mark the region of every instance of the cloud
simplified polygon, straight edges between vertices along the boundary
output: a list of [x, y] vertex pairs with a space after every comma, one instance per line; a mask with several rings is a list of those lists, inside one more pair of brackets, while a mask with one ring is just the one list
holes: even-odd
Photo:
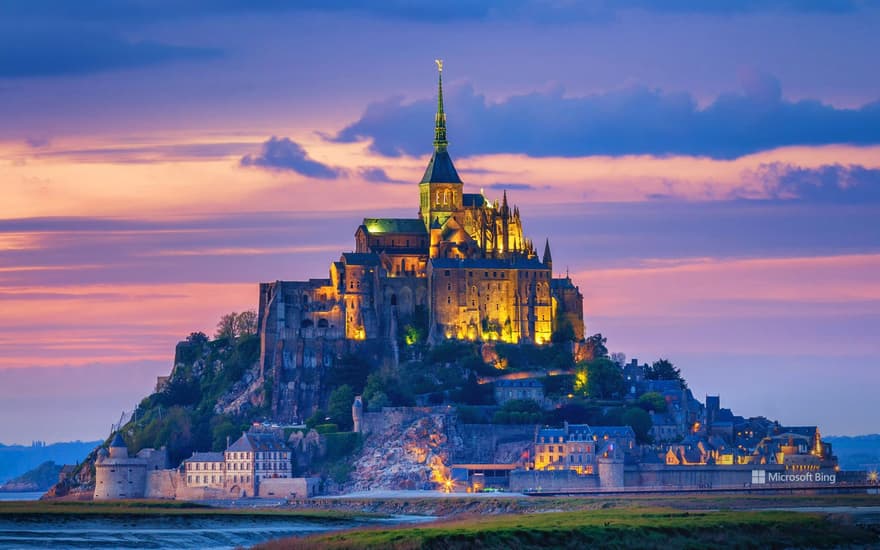
[[222, 52], [216, 49], [174, 45], [151, 41], [131, 41], [114, 31], [93, 29], [66, 22], [60, 24], [23, 22], [19, 24], [14, 19], [6, 19], [0, 26], [0, 78], [21, 78], [89, 74], [107, 71], [137, 68], [156, 65], [178, 60], [209, 59], [220, 56]]
[[859, 165], [843, 165], [839, 164], [825, 165], [815, 168], [807, 168], [784, 163], [769, 163], [760, 166], [753, 176], [760, 178], [764, 183], [768, 196], [777, 199], [794, 199], [825, 204], [832, 203], [875, 204], [880, 203], [880, 169], [869, 168]]
[[[779, 82], [770, 75], [747, 70], [740, 73], [743, 92], [723, 94], [703, 109], [689, 93], [635, 87], [587, 96], [573, 97], [565, 94], [562, 88], [514, 96], [492, 103], [468, 84], [449, 87], [445, 94], [450, 142], [455, 155], [465, 156], [485, 154], [514, 153], [538, 157], [556, 156], [569, 157], [597, 155], [685, 155], [729, 159], [765, 150], [794, 145], [857, 144], [880, 144], [880, 100], [853, 109], [839, 108], [813, 100], [790, 101], [783, 98]], [[359, 120], [342, 129], [332, 140], [339, 142], [372, 141], [371, 150], [387, 156], [420, 155], [429, 147], [435, 99], [430, 98], [406, 104], [400, 96], [369, 104]]]
[[372, 183], [383, 183], [404, 184], [411, 183], [403, 180], [394, 179], [387, 175], [384, 169], [377, 167], [365, 167], [358, 170], [358, 174], [366, 181]]
[[[244, 152], [253, 148], [254, 142], [226, 142], [155, 144], [144, 145], [41, 150], [28, 156], [35, 158], [49, 158], [70, 160], [79, 163], [93, 162], [100, 163], [153, 163], [219, 159], [240, 155]], [[44, 147], [50, 143], [46, 140], [44, 145], [34, 144], [29, 139], [28, 144], [33, 148]]]
[[538, 187], [534, 185], [526, 183], [514, 183], [496, 182], [485, 186], [485, 188], [493, 190], [501, 191], [510, 190], [519, 190], [528, 191], [537, 189]]
[[259, 155], [246, 155], [241, 158], [240, 165], [247, 167], [253, 166], [282, 171], [292, 171], [308, 177], [322, 179], [336, 179], [344, 174], [344, 170], [326, 165], [311, 159], [303, 147], [286, 137], [280, 138], [273, 136], [265, 142]]
[[552, 22], [569, 22], [573, 20], [606, 21], [623, 12], [636, 11], [659, 14], [697, 14], [720, 15], [748, 13], [843, 13], [861, 11], [873, 8], [870, 2], [859, 0], [727, 0], [723, 2], [699, 0], [614, 0], [582, 0], [578, 2], [549, 2], [545, 0], [448, 0], [442, 3], [431, 0], [302, 0], [295, 2], [284, 0], [193, 0], [182, 2], [178, 0], [156, 0], [147, 4], [139, 0], [95, 0], [77, 3], [66, 0], [4, 0], [0, 5], [0, 18], [54, 16], [76, 21], [148, 23], [186, 18], [250, 14], [267, 14], [291, 12], [347, 13], [394, 19], [431, 22], [505, 20], [529, 18]]

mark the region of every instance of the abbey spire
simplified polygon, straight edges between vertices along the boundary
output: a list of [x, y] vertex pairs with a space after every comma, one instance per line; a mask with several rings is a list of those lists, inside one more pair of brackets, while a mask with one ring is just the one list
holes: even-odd
[[445, 151], [448, 145], [446, 134], [446, 116], [444, 110], [442, 78], [443, 60], [435, 59], [438, 69], [438, 98], [437, 111], [435, 117], [435, 122], [434, 145], [435, 151]]

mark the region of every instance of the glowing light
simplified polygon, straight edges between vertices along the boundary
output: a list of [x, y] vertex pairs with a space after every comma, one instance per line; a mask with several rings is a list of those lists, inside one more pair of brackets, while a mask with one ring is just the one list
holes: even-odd
[[880, 478], [880, 475], [877, 470], [873, 470], [868, 473], [868, 480], [872, 483], [877, 483]]
[[586, 395], [588, 392], [589, 377], [587, 369], [582, 369], [577, 371], [575, 375], [574, 388], [575, 392], [581, 394]]

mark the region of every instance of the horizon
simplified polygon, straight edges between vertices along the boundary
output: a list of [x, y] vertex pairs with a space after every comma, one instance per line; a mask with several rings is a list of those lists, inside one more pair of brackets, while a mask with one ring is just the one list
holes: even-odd
[[569, 272], [583, 294], [586, 334], [603, 333], [610, 350], [649, 363], [664, 357], [679, 367], [697, 399], [720, 394], [722, 406], [742, 416], [765, 416], [786, 425], [811, 425], [836, 436], [872, 435], [880, 428], [866, 413], [878, 385], [880, 305], [880, 73], [874, 70], [880, 7], [862, 3], [740, 3], [717, 9], [697, 3], [554, 6], [523, 0], [501, 11], [490, 3], [406, 8], [367, 4], [359, 8], [282, 6], [274, 2], [164, 7], [148, 14], [132, 2], [47, 12], [15, 0], [0, 7], [0, 69], [0, 177], [5, 189], [0, 221], [0, 416], [17, 420], [0, 426], [0, 441], [102, 440], [123, 411], [130, 411], [172, 367], [175, 344], [194, 331], [212, 335], [221, 314], [257, 308], [259, 282], [325, 277], [329, 263], [354, 247], [354, 232], [363, 217], [416, 216], [419, 180], [430, 155], [436, 90], [435, 59], [442, 56], [449, 148], [467, 190], [519, 205], [525, 235], [538, 244], [549, 237], [556, 276]]

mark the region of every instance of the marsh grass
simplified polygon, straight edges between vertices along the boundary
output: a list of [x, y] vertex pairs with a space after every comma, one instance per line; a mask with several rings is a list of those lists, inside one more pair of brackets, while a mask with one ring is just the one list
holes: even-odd
[[586, 548], [592, 546], [607, 548], [796, 548], [800, 547], [823, 548], [857, 544], [867, 545], [880, 543], [879, 535], [861, 527], [829, 521], [825, 515], [790, 512], [746, 512], [740, 511], [696, 512], [657, 508], [628, 508], [590, 511], [468, 517], [425, 525], [394, 528], [367, 528], [297, 539], [285, 539], [264, 543], [255, 547], [262, 550], [329, 548], [333, 549], [360, 548], [409, 550], [414, 549], [515, 549]]

